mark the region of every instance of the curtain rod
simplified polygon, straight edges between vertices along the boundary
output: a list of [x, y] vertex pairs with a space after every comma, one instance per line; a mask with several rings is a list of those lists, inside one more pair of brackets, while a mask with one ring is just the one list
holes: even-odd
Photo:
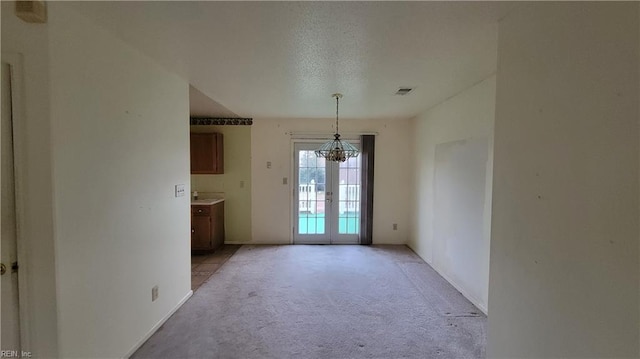
[[[334, 135], [334, 132], [302, 132], [292, 131], [287, 133], [293, 138], [298, 138], [302, 139], [306, 138], [313, 139], [319, 139], [331, 137]], [[347, 138], [351, 138], [358, 137], [362, 135], [372, 135], [376, 136], [380, 134], [377, 132], [342, 132], [340, 137]]]

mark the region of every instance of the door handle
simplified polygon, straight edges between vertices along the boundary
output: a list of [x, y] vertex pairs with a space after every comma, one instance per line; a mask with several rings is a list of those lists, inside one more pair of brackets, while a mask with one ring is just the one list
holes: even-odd
[[0, 275], [4, 275], [6, 272], [6, 267], [4, 263], [0, 263]]

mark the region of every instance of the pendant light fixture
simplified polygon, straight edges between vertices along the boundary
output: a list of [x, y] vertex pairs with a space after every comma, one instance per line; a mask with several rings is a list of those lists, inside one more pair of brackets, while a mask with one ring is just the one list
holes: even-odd
[[334, 135], [334, 139], [325, 143], [316, 150], [315, 153], [317, 157], [322, 157], [329, 161], [340, 162], [344, 162], [349, 158], [358, 156], [359, 152], [357, 148], [349, 143], [340, 139], [339, 128], [339, 120], [338, 116], [339, 112], [339, 100], [344, 95], [337, 93], [332, 95], [336, 100], [336, 132]]

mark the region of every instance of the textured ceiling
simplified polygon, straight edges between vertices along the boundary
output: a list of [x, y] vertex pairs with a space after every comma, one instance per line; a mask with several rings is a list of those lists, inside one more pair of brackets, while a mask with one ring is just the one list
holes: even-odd
[[[340, 109], [342, 118], [405, 118], [414, 116], [495, 72], [497, 51], [497, 21], [516, 5], [505, 2], [122, 2], [67, 3], [174, 72], [184, 77], [196, 88], [214, 100], [224, 109], [245, 117], [332, 118], [335, 108], [331, 93], [340, 92], [344, 94]], [[394, 92], [400, 87], [416, 87], [408, 96], [395, 96]]]

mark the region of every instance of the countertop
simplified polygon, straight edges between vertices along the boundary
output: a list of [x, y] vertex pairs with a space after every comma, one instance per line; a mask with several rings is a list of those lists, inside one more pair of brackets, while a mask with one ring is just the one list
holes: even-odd
[[224, 201], [224, 199], [196, 199], [198, 200], [193, 200], [191, 201], [191, 205], [213, 205]]

